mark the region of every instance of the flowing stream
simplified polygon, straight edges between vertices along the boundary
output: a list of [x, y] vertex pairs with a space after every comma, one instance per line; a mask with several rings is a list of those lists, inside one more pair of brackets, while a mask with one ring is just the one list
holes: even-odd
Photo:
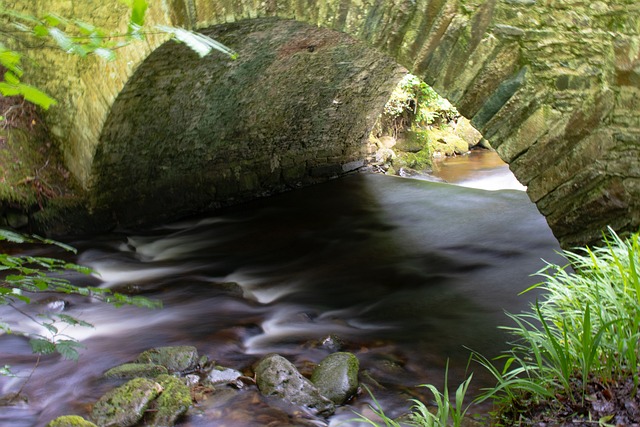
[[[382, 175], [359, 174], [258, 201], [204, 217], [144, 230], [121, 230], [105, 236], [93, 236], [68, 242], [79, 250], [72, 260], [95, 269], [95, 277], [68, 276], [72, 281], [129, 291], [164, 302], [164, 309], [153, 310], [128, 306], [117, 308], [85, 298], [38, 296], [40, 303], [26, 308], [32, 311], [60, 310], [94, 324], [95, 328], [69, 328], [65, 332], [83, 341], [79, 362], [67, 361], [55, 355], [43, 357], [23, 389], [30, 402], [0, 408], [0, 426], [41, 426], [62, 414], [88, 415], [92, 403], [120, 382], [101, 378], [103, 371], [134, 359], [140, 352], [155, 346], [192, 345], [219, 364], [249, 373], [259, 358], [274, 351], [290, 359], [304, 374], [331, 351], [321, 342], [333, 334], [361, 361], [361, 382], [368, 385], [386, 412], [394, 417], [407, 411], [409, 397], [430, 398], [422, 383], [442, 386], [447, 359], [451, 389], [467, 376], [468, 347], [490, 357], [505, 349], [506, 336], [496, 327], [508, 322], [503, 310], [519, 312], [535, 298], [534, 294], [517, 295], [540, 279], [530, 276], [545, 265], [543, 261], [560, 262], [557, 243], [543, 218], [521, 190], [491, 191]], [[356, 426], [352, 411], [369, 413], [370, 396], [364, 391], [328, 420], [290, 412], [261, 397], [252, 386], [235, 393], [215, 394], [200, 401], [179, 426], [266, 426], [305, 425]], [[0, 365], [9, 364], [20, 378], [0, 377], [0, 395], [18, 390], [36, 363], [25, 337], [4, 335], [0, 337]], [[33, 322], [7, 307], [0, 307], [0, 319], [20, 329], [36, 332]], [[469, 366], [474, 375], [471, 394], [492, 382], [479, 366]], [[34, 249], [33, 254], [70, 257], [54, 249]]]

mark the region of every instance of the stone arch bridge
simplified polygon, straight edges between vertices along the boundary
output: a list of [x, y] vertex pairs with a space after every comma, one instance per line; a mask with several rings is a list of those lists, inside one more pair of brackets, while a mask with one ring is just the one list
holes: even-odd
[[[201, 60], [184, 46], [154, 35], [148, 42], [121, 49], [116, 62], [85, 61], [50, 51], [42, 52], [39, 65], [44, 81], [37, 82], [60, 101], [60, 106], [49, 111], [46, 119], [63, 152], [66, 165], [88, 192], [93, 211], [109, 210], [117, 222], [128, 224], [187, 213], [325, 179], [363, 165], [365, 141], [375, 119], [405, 68], [423, 79], [451, 101], [486, 136], [522, 182], [564, 247], [593, 241], [608, 224], [618, 230], [636, 231], [640, 223], [640, 3], [634, 0], [151, 0], [148, 22], [198, 29], [233, 48], [241, 55], [237, 61], [215, 54]], [[21, 0], [30, 11], [53, 11], [113, 28], [125, 25], [127, 14], [116, 0]]]

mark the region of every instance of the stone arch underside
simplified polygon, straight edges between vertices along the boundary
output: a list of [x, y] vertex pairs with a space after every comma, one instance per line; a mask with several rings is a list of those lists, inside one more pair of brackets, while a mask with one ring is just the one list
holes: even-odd
[[235, 60], [214, 56], [200, 59], [184, 45], [168, 42], [153, 52], [133, 76], [119, 95], [107, 120], [94, 160], [93, 189], [95, 207], [111, 210], [119, 223], [128, 224], [178, 216], [252, 199], [260, 196], [325, 180], [359, 168], [364, 164], [366, 141], [376, 118], [397, 82], [406, 71], [393, 60], [341, 33], [294, 21], [265, 18], [215, 26], [202, 32], [238, 50], [239, 58]]
[[[595, 240], [607, 224], [618, 230], [635, 231], [640, 224], [640, 21], [640, 5], [634, 0], [583, 1], [485, 0], [383, 0], [368, 2], [353, 0], [245, 0], [187, 0], [164, 2], [150, 14], [154, 21], [196, 28], [213, 28], [214, 34], [224, 37], [217, 24], [238, 22], [239, 27], [229, 27], [229, 45], [241, 49], [245, 40], [233, 45], [233, 34], [247, 20], [269, 16], [308, 23], [321, 39], [324, 27], [351, 35], [369, 47], [391, 57], [446, 96], [490, 140], [528, 191], [564, 247]], [[162, 66], [158, 57], [179, 55], [164, 44], [154, 54], [128, 53], [119, 62], [129, 68], [114, 74], [121, 76], [109, 93], [105, 115], [86, 124], [86, 128], [101, 129], [99, 133], [85, 132], [81, 119], [75, 126], [73, 149], [85, 153], [80, 170], [92, 172], [82, 182], [93, 191], [94, 208], [115, 202], [116, 192], [99, 186], [110, 181], [129, 187], [134, 180], [109, 173], [119, 160], [117, 131], [134, 137], [140, 126], [115, 125], [117, 116], [135, 121], [131, 115], [140, 104], [126, 98], [134, 92], [136, 76]], [[306, 129], [298, 128], [299, 135], [311, 135], [323, 128], [313, 116], [332, 117], [324, 102], [330, 98], [322, 91], [300, 108], [289, 105], [300, 117], [307, 113]], [[224, 137], [231, 141], [234, 128], [241, 148], [251, 141], [277, 140], [273, 133], [263, 134], [259, 119], [241, 115], [248, 110], [239, 107], [234, 111], [250, 126], [243, 129], [245, 137], [238, 136], [239, 128], [225, 125]], [[349, 137], [361, 138], [364, 128], [356, 117], [369, 117], [357, 108], [355, 96], [349, 103], [333, 103], [332, 108], [359, 112], [355, 116], [343, 115], [344, 127], [351, 130]], [[229, 81], [220, 75], [216, 83], [221, 81], [245, 108], [264, 100], [271, 93], [256, 91], [256, 99], [234, 94], [237, 90], [228, 86]], [[252, 187], [262, 174], [227, 171], [221, 174], [241, 176], [237, 189]], [[344, 89], [359, 78], [354, 69], [326, 81]], [[280, 64], [303, 66], [303, 58], [314, 58], [314, 52], [301, 50]], [[166, 147], [156, 151], [139, 150], [140, 156], [155, 156], [155, 160], [172, 157]], [[244, 79], [238, 65], [230, 65], [239, 86], [252, 86], [251, 75]], [[274, 74], [268, 84], [292, 92], [291, 85]], [[342, 160], [324, 170], [336, 172], [344, 160], [358, 157], [345, 147]], [[350, 59], [346, 39], [330, 48]], [[189, 205], [189, 196], [176, 194], [178, 210]], [[207, 88], [215, 99], [226, 101], [222, 92]], [[185, 140], [193, 129], [179, 123], [186, 133], [174, 137]], [[329, 152], [307, 157], [329, 159], [335, 153]], [[191, 88], [194, 101], [201, 98], [194, 83]], [[158, 172], [154, 177], [161, 189], [164, 176]], [[120, 93], [133, 69], [138, 70]], [[194, 188], [206, 188], [195, 177]], [[380, 89], [388, 83], [380, 74]], [[382, 66], [392, 77], [391, 64]], [[242, 149], [230, 149], [230, 158]], [[269, 162], [268, 171], [278, 162]], [[181, 83], [172, 76], [167, 81]], [[338, 120], [330, 127], [341, 127]], [[145, 200], [157, 197], [150, 193]], [[168, 192], [166, 202], [173, 200]], [[181, 117], [172, 113], [165, 117]]]

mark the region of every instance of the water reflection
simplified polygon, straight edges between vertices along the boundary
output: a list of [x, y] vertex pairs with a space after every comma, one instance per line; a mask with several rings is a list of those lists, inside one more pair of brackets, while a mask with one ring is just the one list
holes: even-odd
[[495, 151], [482, 149], [475, 149], [464, 155], [436, 159], [433, 166], [433, 174], [438, 177], [443, 179], [447, 182], [468, 187], [489, 190], [498, 190], [511, 189], [515, 190], [526, 191], [526, 187], [519, 183], [509, 168], [508, 164], [503, 161]]

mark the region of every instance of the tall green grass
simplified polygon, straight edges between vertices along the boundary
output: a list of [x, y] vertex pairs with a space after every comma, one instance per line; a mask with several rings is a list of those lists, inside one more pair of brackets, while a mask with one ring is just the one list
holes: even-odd
[[568, 398], [584, 400], [589, 381], [604, 382], [632, 378], [636, 389], [640, 379], [638, 366], [640, 330], [640, 281], [638, 271], [640, 263], [640, 248], [637, 232], [626, 239], [621, 238], [611, 229], [604, 239], [604, 246], [563, 252], [572, 268], [550, 264], [537, 273], [545, 280], [526, 291], [536, 288], [544, 290], [543, 299], [531, 306], [529, 311], [519, 314], [508, 314], [515, 326], [503, 327], [516, 338], [510, 351], [501, 356], [502, 368], [498, 369], [483, 356], [475, 354], [474, 358], [491, 371], [497, 380], [497, 385], [483, 394], [480, 399], [494, 398], [513, 401], [524, 394], [543, 399], [562, 394]]

